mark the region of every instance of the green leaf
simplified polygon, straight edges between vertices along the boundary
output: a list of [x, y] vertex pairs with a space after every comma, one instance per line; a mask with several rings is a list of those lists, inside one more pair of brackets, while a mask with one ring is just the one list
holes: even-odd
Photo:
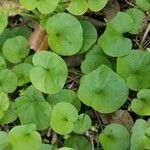
[[106, 57], [102, 56], [99, 54], [97, 55], [95, 55], [87, 56], [83, 62], [82, 61], [81, 68], [82, 72], [85, 74], [89, 73], [93, 71], [103, 64], [104, 64], [110, 67], [111, 69], [112, 66], [110, 62]]
[[2, 131], [0, 131], [0, 150], [11, 150], [11, 146], [9, 142], [8, 134], [6, 132]]
[[15, 150], [41, 150], [41, 137], [39, 133], [34, 130], [36, 130], [36, 126], [33, 124], [29, 124], [31, 125], [27, 125], [17, 126], [11, 129], [9, 133], [9, 139], [12, 146], [12, 149]]
[[76, 150], [71, 148], [66, 147], [62, 147], [64, 148], [60, 148], [57, 150]]
[[24, 8], [28, 10], [34, 10], [36, 8], [37, 4], [37, 0], [19, 0], [19, 1]]
[[97, 44], [93, 45], [86, 53], [86, 57], [93, 55], [95, 56], [96, 55], [106, 56], [106, 55], [101, 48], [99, 48]]
[[132, 16], [129, 15], [129, 14], [122, 12], [118, 12], [116, 16], [110, 21], [108, 23], [111, 28], [120, 34], [128, 32], [132, 30], [133, 28], [133, 24], [134, 24]]
[[130, 135], [128, 131], [123, 125], [115, 124], [111, 124], [107, 126], [106, 127], [102, 133], [100, 134], [99, 139], [101, 143], [104, 150], [119, 150], [117, 149], [123, 150], [127, 150], [129, 147], [130, 139]]
[[80, 85], [78, 92], [79, 99], [85, 104], [89, 106], [102, 113], [110, 113], [115, 111], [119, 108], [126, 102], [128, 95], [128, 90], [127, 86], [125, 82], [119, 75], [114, 72], [108, 67], [106, 65], [102, 65], [90, 73], [85, 75], [81, 78]]
[[[26, 57], [29, 53], [30, 49], [28, 47], [28, 41], [25, 37], [21, 36], [16, 36], [18, 37], [9, 38], [11, 39], [6, 40], [3, 46], [3, 53], [4, 55], [7, 59], [9, 61], [12, 63], [17, 63], [21, 62], [22, 59]], [[14, 44], [15, 42], [15, 46]]]
[[15, 27], [12, 31], [9, 32], [12, 32], [13, 37], [18, 36], [22, 36], [26, 38], [26, 39], [30, 39], [29, 38], [31, 34], [31, 29], [30, 29], [27, 27], [21, 26], [17, 26], [19, 27]]
[[149, 87], [150, 87], [150, 78], [149, 74], [150, 70], [150, 54], [148, 52], [144, 51], [136, 50], [132, 50], [129, 54], [123, 57], [118, 58], [117, 63], [117, 72], [121, 77], [125, 79], [127, 83], [129, 88], [135, 91], [139, 91], [141, 89], [145, 89]]
[[80, 50], [82, 46], [83, 36], [83, 31], [80, 22], [73, 16], [67, 13], [59, 13], [50, 18], [47, 24], [47, 31], [49, 35], [48, 39], [49, 43], [50, 46], [53, 51], [61, 55], [66, 55], [64, 56], [72, 55], [76, 53]]
[[41, 150], [57, 150], [53, 145], [47, 144], [42, 144]]
[[68, 8], [67, 9], [69, 12], [75, 15], [83, 15], [88, 9], [88, 5], [86, 0], [72, 0], [70, 3]]
[[91, 150], [92, 148], [90, 141], [85, 137], [80, 135], [74, 135], [70, 137], [65, 141], [64, 146], [76, 149], [81, 150]]
[[7, 69], [3, 69], [5, 70], [0, 71], [0, 86], [1, 90], [7, 93], [11, 93], [15, 91], [17, 87], [17, 81], [18, 83], [17, 78], [15, 74], [15, 72], [14, 74], [11, 70]]
[[144, 116], [149, 116], [150, 114], [150, 108], [149, 110], [150, 106], [150, 89], [142, 89], [144, 90], [140, 90], [137, 95], [137, 98], [133, 99], [131, 104], [131, 108], [136, 114]]
[[44, 14], [48, 14], [53, 12], [56, 8], [58, 4], [59, 0], [38, 0], [37, 3], [37, 7], [40, 12]]
[[131, 50], [132, 48], [132, 41], [129, 39], [121, 35], [109, 26], [107, 26], [107, 28], [104, 33], [99, 39], [98, 42], [98, 46], [102, 48], [104, 52], [105, 53], [110, 56], [115, 57], [127, 55]]
[[67, 78], [68, 73], [66, 64], [65, 63], [63, 59], [58, 55], [52, 52], [44, 51], [40, 51], [42, 52], [37, 52], [33, 57], [33, 63], [35, 67], [31, 70], [30, 75], [30, 79], [33, 85], [39, 90], [45, 93], [52, 94], [56, 93], [62, 90], [63, 87]]
[[146, 11], [150, 10], [150, 1], [148, 0], [136, 0], [136, 5], [141, 9], [145, 11]]
[[107, 4], [108, 0], [88, 0], [88, 5], [89, 9], [96, 12], [102, 10], [105, 6]]
[[4, 69], [6, 69], [7, 65], [3, 57], [0, 56], [0, 71]]
[[8, 109], [9, 105], [9, 99], [7, 94], [3, 92], [1, 92], [0, 95], [0, 119], [4, 116], [4, 112]]
[[96, 12], [102, 10], [105, 6], [107, 4], [108, 0], [72, 0], [70, 3], [68, 8], [67, 9], [69, 12], [75, 15], [83, 15], [88, 9], [89, 8], [91, 10]]
[[21, 122], [21, 124], [30, 124], [34, 123], [36, 126], [38, 130], [42, 130], [48, 128], [50, 123], [51, 111], [51, 107], [48, 102], [45, 101], [41, 93], [36, 90], [33, 86], [29, 86], [31, 87], [28, 87], [23, 96], [17, 98], [15, 102], [16, 107], [17, 111], [17, 113]]
[[78, 110], [79, 112], [81, 105], [80, 101], [77, 95], [74, 91], [66, 89], [63, 89], [59, 92], [54, 94], [50, 94], [47, 98], [47, 100], [51, 105], [53, 108], [57, 103], [62, 102], [66, 102], [70, 103], [75, 106]]
[[6, 14], [0, 9], [0, 34], [3, 32], [5, 27], [7, 26], [8, 22], [8, 18]]
[[80, 114], [78, 117], [77, 121], [74, 123], [74, 127], [73, 130], [75, 133], [82, 134], [86, 132], [91, 126], [92, 122], [90, 117], [88, 116], [90, 115], [84, 114]]
[[74, 121], [75, 123], [78, 117], [78, 112], [76, 108], [71, 104], [66, 102], [61, 102], [57, 104], [56, 104], [53, 109], [52, 111], [51, 122], [51, 127], [55, 132], [59, 134], [64, 135], [71, 133], [73, 131], [73, 127]]
[[83, 31], [83, 43], [82, 47], [79, 52], [80, 54], [86, 52], [88, 49], [89, 51], [89, 49], [93, 44], [94, 46], [94, 44], [97, 40], [97, 31], [93, 24], [89, 23], [91, 22], [85, 21], [80, 21]]
[[131, 143], [130, 150], [140, 150], [149, 149], [150, 147], [150, 139], [148, 135], [146, 133], [147, 129], [150, 129], [150, 124], [144, 120], [142, 119], [138, 119], [135, 123], [133, 128], [132, 129]]
[[17, 115], [15, 107], [15, 103], [14, 102], [10, 102], [8, 109], [5, 111], [3, 116], [0, 120], [0, 123], [3, 124], [8, 124], [16, 120], [17, 119]]
[[132, 17], [133, 21], [133, 27], [130, 31], [131, 34], [137, 34], [141, 31], [139, 30], [142, 29], [145, 17], [145, 16], [144, 12], [136, 8], [132, 8], [130, 9], [129, 9], [125, 12], [128, 14]]
[[30, 72], [33, 67], [31, 64], [26, 63], [22, 63], [17, 65], [11, 70], [16, 74], [16, 75], [18, 79], [18, 86], [22, 86], [27, 83], [30, 82]]

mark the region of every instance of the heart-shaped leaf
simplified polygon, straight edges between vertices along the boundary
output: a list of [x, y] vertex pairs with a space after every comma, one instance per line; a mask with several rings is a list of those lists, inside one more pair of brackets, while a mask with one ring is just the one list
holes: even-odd
[[31, 70], [30, 75], [30, 79], [33, 85], [39, 90], [45, 93], [51, 94], [56, 93], [62, 90], [63, 87], [67, 78], [68, 73], [66, 64], [65, 63], [63, 59], [58, 55], [52, 52], [45, 51], [41, 51], [36, 53], [35, 54], [33, 57], [33, 63], [35, 67]]
[[137, 114], [140, 115], [145, 116], [149, 116], [150, 114], [150, 108], [149, 110], [150, 106], [150, 89], [142, 89], [144, 90], [140, 90], [137, 95], [137, 98], [133, 99], [131, 105], [132, 110]]
[[68, 89], [64, 89], [59, 92], [54, 94], [50, 94], [47, 98], [47, 100], [51, 105], [53, 108], [57, 103], [62, 102], [66, 102], [70, 103], [75, 106], [78, 110], [80, 110], [81, 104], [79, 99], [77, 95], [74, 91]]
[[17, 65], [11, 70], [16, 74], [16, 75], [18, 79], [18, 86], [22, 86], [27, 83], [30, 82], [30, 72], [33, 67], [31, 64], [26, 63], [22, 63]]
[[96, 43], [97, 37], [97, 31], [93, 24], [89, 23], [91, 22], [85, 21], [80, 21], [83, 31], [83, 43], [82, 47], [79, 52], [80, 54], [86, 52], [88, 49], [89, 51], [89, 49], [93, 44], [94, 46], [95, 41]]
[[18, 81], [16, 76], [15, 73], [14, 74], [11, 70], [7, 69], [3, 69], [5, 70], [0, 71], [0, 89], [5, 92], [7, 93], [11, 93], [16, 90], [17, 86], [17, 83]]
[[7, 26], [8, 22], [8, 18], [6, 14], [0, 9], [0, 34], [3, 32], [5, 27]]
[[[123, 36], [118, 32], [111, 28], [112, 27], [108, 25], [107, 28], [102, 36], [101, 35], [98, 41], [99, 48], [100, 46], [106, 54], [113, 57], [123, 56], [128, 54], [132, 48], [132, 41], [129, 39]], [[120, 27], [120, 24], [119, 25]]]
[[49, 45], [53, 51], [61, 55], [72, 55], [76, 53], [81, 49], [83, 41], [83, 31], [80, 22], [73, 16], [69, 14], [65, 13], [59, 13], [53, 16], [48, 20], [47, 27], [47, 31], [49, 35], [48, 39], [49, 43]]
[[77, 121], [74, 123], [74, 127], [73, 130], [75, 133], [82, 134], [86, 132], [91, 126], [91, 122], [92, 124], [91, 119], [89, 116], [90, 115], [84, 114], [80, 114], [78, 117]]
[[51, 122], [51, 127], [55, 132], [59, 134], [64, 135], [71, 133], [73, 131], [73, 127], [74, 121], [75, 123], [78, 117], [78, 112], [76, 108], [71, 104], [66, 102], [61, 102], [57, 104], [56, 104], [53, 109], [52, 111]]
[[135, 123], [134, 127], [132, 129], [131, 144], [130, 149], [133, 150], [140, 150], [149, 149], [150, 147], [150, 134], [146, 132], [150, 129], [150, 124], [144, 120], [142, 119], [138, 119]]
[[100, 134], [99, 139], [102, 145], [104, 150], [116, 150], [118, 149], [123, 150], [127, 150], [129, 147], [130, 139], [130, 135], [128, 131], [124, 126], [117, 124], [111, 124], [107, 126], [106, 127], [102, 133]]
[[4, 112], [8, 109], [9, 105], [9, 99], [7, 94], [3, 92], [1, 92], [0, 95], [0, 119], [4, 116]]
[[64, 146], [69, 147], [76, 149], [83, 150], [91, 150], [92, 148], [92, 146], [90, 142], [86, 137], [79, 135], [73, 135], [67, 139], [64, 144]]
[[9, 139], [12, 146], [12, 149], [17, 150], [41, 150], [41, 137], [39, 133], [34, 130], [36, 130], [36, 126], [34, 124], [31, 124], [27, 125], [17, 126], [11, 129], [9, 133]]
[[[18, 63], [29, 54], [28, 41], [25, 37], [21, 36], [16, 36], [18, 37], [14, 37], [7, 40], [6, 41], [3, 46], [3, 53], [4, 55], [7, 59], [9, 61], [12, 63]], [[15, 42], [15, 46], [14, 44]]]
[[127, 83], [129, 88], [135, 91], [139, 91], [141, 89], [145, 89], [149, 87], [150, 87], [150, 74], [149, 76], [150, 68], [150, 54], [148, 52], [144, 51], [139, 51], [141, 50], [135, 51], [137, 50], [132, 50], [129, 54], [123, 57], [119, 57], [117, 61], [117, 72], [121, 77], [125, 79]]
[[21, 122], [21, 124], [32, 124], [32, 123], [36, 124], [38, 130], [42, 130], [48, 128], [48, 127], [50, 123], [51, 111], [51, 107], [48, 102], [45, 101], [41, 93], [38, 91], [32, 86], [30, 86], [25, 92], [23, 96], [17, 98], [15, 102], [16, 107], [17, 111], [17, 113]]
[[79, 99], [84, 103], [89, 106], [102, 113], [108, 113], [116, 111], [119, 108], [124, 104], [127, 99], [128, 95], [128, 90], [127, 86], [125, 82], [119, 75], [114, 72], [108, 67], [105, 65], [101, 65], [100, 67], [88, 74], [84, 75], [81, 79], [80, 86], [78, 92]]
[[128, 14], [132, 17], [133, 21], [133, 27], [131, 31], [129, 32], [133, 34], [137, 34], [141, 31], [140, 30], [143, 26], [145, 16], [144, 12], [136, 8], [131, 8], [133, 9], [129, 9], [125, 12]]

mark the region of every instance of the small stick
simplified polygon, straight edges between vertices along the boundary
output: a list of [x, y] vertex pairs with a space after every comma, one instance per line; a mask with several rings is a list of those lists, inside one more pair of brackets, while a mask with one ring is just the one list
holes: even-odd
[[149, 23], [145, 32], [141, 41], [140, 46], [142, 47], [143, 44], [150, 30], [150, 23]]

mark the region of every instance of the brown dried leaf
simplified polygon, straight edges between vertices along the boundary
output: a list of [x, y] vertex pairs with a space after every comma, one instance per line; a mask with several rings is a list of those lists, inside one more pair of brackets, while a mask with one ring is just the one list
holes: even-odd
[[38, 24], [35, 28], [34, 33], [33, 31], [29, 39], [29, 44], [30, 48], [36, 51], [47, 50], [48, 50], [49, 46], [48, 45], [48, 36], [46, 31], [44, 30], [42, 30], [42, 29]]
[[109, 123], [118, 123], [124, 125], [131, 133], [131, 130], [134, 124], [134, 122], [129, 112], [125, 110], [120, 110], [116, 112], [108, 116], [110, 117], [107, 118]]
[[106, 6], [103, 10], [103, 12], [107, 20], [111, 20], [115, 15], [116, 17], [117, 12], [121, 11], [120, 10], [120, 6], [117, 0], [110, 0]]

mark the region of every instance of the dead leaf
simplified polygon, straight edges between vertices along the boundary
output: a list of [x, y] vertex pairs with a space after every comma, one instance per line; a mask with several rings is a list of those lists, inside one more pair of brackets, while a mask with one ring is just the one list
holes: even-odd
[[131, 132], [133, 125], [134, 127], [134, 122], [132, 118], [132, 117], [128, 111], [124, 110], [119, 110], [115, 112], [107, 115], [103, 114], [100, 114], [100, 117], [102, 121], [104, 124], [108, 124], [115, 123], [124, 125], [128, 130], [130, 132]]
[[108, 122], [111, 123], [118, 123], [124, 125], [131, 133], [131, 130], [134, 124], [134, 122], [129, 112], [125, 110], [118, 110], [118, 111], [112, 114], [108, 117]]
[[30, 49], [32, 49], [36, 51], [47, 50], [48, 50], [49, 46], [48, 45], [48, 36], [46, 31], [45, 30], [41, 30], [43, 29], [38, 25], [36, 25], [35, 29], [32, 33], [29, 39], [29, 43]]
[[121, 11], [120, 10], [120, 6], [117, 0], [109, 0], [108, 4], [106, 6], [103, 10], [103, 12], [107, 20], [111, 20], [115, 15], [116, 17], [117, 12]]

